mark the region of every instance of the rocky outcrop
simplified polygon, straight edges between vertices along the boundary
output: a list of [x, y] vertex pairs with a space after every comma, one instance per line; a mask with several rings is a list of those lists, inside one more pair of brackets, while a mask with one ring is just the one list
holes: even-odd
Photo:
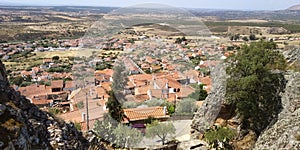
[[0, 135], [0, 149], [20, 149], [24, 150], [35, 149], [88, 149], [89, 145], [88, 140], [83, 137], [81, 132], [78, 132], [73, 123], [67, 123], [57, 118], [46, 112], [42, 111], [28, 100], [10, 87], [6, 77], [6, 72], [4, 66], [0, 60]]
[[213, 84], [212, 86], [212, 90], [204, 101], [202, 105], [195, 114], [193, 120], [191, 127], [192, 129], [192, 137], [195, 138], [200, 134], [198, 133], [202, 133], [212, 125], [216, 119], [221, 109], [223, 103], [225, 99], [226, 85], [226, 74], [225, 65], [222, 63], [213, 68], [211, 75]]
[[278, 120], [271, 126], [264, 131], [259, 137], [255, 145], [254, 149], [296, 149], [300, 149], [300, 143], [299, 139], [300, 135], [300, 82], [300, 72], [296, 73], [292, 73], [291, 75], [286, 75], [287, 85], [284, 93], [282, 93], [282, 105], [283, 109], [278, 116]]
[[289, 64], [293, 64], [299, 62], [300, 62], [300, 49], [299, 47], [297, 48], [291, 48], [288, 50], [283, 52], [283, 54], [287, 60], [287, 61]]
[[177, 145], [177, 149], [175, 150], [187, 150], [191, 149], [198, 150], [207, 150], [208, 144], [206, 142], [199, 140], [189, 140], [191, 141], [186, 141], [182, 142]]
[[[278, 87], [284, 89], [280, 96], [281, 100], [281, 109], [278, 113], [275, 118], [263, 132], [257, 137], [256, 134], [251, 131], [247, 134], [242, 134], [241, 139], [237, 141], [233, 144], [235, 148], [244, 149], [251, 149], [253, 148], [258, 150], [263, 149], [300, 149], [300, 80], [300, 73], [292, 71], [287, 71], [285, 77], [285, 82], [282, 86], [284, 87]], [[226, 75], [225, 66], [221, 64], [214, 69], [212, 73], [213, 82], [213, 86], [212, 91], [205, 100], [201, 108], [198, 110], [193, 119], [192, 128], [192, 138], [195, 139], [209, 127], [214, 123], [220, 112], [222, 105], [224, 102], [226, 90]], [[294, 64], [300, 61], [300, 48], [296, 48], [284, 52], [284, 56], [285, 56], [289, 64]], [[283, 72], [274, 71], [274, 73], [281, 73]], [[239, 125], [237, 130], [239, 134]], [[281, 92], [280, 88], [278, 92]]]

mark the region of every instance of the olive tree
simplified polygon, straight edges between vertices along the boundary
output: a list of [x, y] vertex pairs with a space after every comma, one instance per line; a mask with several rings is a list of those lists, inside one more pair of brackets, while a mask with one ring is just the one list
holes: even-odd
[[278, 51], [276, 51], [276, 43], [261, 41], [253, 43], [249, 46], [245, 45], [237, 54], [230, 57], [227, 60], [229, 64], [226, 71], [229, 76], [226, 88], [226, 102], [234, 108], [242, 124], [242, 129], [250, 129], [254, 131], [259, 135], [262, 130], [266, 128], [271, 121], [276, 117], [281, 106], [279, 93], [281, 92], [281, 88], [284, 83], [283, 74], [279, 70], [284, 70], [286, 66], [286, 62], [282, 54]]
[[173, 124], [171, 123], [161, 123], [156, 120], [157, 121], [153, 121], [152, 123], [147, 125], [146, 132], [146, 137], [151, 138], [156, 137], [156, 136], [160, 138], [162, 142], [163, 146], [165, 144], [167, 136], [170, 135], [175, 134], [176, 129], [175, 128]]

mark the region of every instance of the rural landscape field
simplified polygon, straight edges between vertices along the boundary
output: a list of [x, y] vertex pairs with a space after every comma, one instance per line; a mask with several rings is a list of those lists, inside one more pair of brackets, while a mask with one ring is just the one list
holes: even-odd
[[161, 3], [144, 1], [137, 3], [116, 1], [99, 3], [93, 0], [85, 3], [77, 1], [70, 2], [56, 1], [46, 3], [35, 0], [21, 1], [14, 2], [0, 2], [0, 57], [0, 149], [117, 149], [169, 149], [174, 150], [199, 149], [235, 149], [240, 150], [257, 149], [300, 149], [300, 38], [300, 5], [295, 1], [279, 2], [272, 0], [268, 3], [259, 1], [243, 3], [233, 0], [227, 3], [214, 0], [210, 2], [185, 2], [177, 0], [172, 3]]

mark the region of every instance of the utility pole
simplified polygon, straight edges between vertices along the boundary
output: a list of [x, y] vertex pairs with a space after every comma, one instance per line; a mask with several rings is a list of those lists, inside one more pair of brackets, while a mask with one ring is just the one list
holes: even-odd
[[88, 104], [88, 94], [86, 91], [86, 127], [89, 132], [89, 117]]

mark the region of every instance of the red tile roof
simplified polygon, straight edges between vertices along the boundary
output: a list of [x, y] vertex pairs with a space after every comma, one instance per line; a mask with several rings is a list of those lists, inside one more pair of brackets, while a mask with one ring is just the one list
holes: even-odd
[[20, 87], [19, 90], [21, 94], [29, 98], [31, 98], [36, 95], [47, 95], [47, 94], [52, 92], [48, 89], [48, 87], [47, 89], [45, 85], [38, 85], [32, 84], [32, 85], [24, 87]]
[[107, 91], [111, 91], [111, 88], [112, 82], [102, 82], [101, 85], [101, 87], [105, 89]]
[[164, 107], [149, 107], [147, 108], [138, 108], [124, 109], [124, 113], [127, 118], [127, 119], [123, 121], [124, 123], [132, 121], [143, 120], [148, 118], [149, 117], [153, 117], [159, 119], [165, 118], [169, 118], [170, 116], [168, 114], [167, 109], [164, 109]]
[[212, 84], [212, 80], [211, 80], [210, 76], [205, 76], [207, 77], [200, 77], [199, 79], [201, 83], [207, 85], [207, 86]]
[[149, 100], [149, 96], [146, 94], [142, 94], [144, 95], [138, 95], [134, 96], [135, 100], [133, 101], [138, 102], [145, 102], [143, 101]]
[[135, 95], [140, 95], [147, 94], [148, 89], [149, 91], [150, 86], [142, 86], [140, 87], [136, 87], [135, 90]]
[[75, 87], [74, 81], [66, 81], [65, 84], [65, 88], [71, 88]]
[[194, 92], [195, 92], [195, 89], [190, 86], [186, 85], [188, 86], [183, 86], [180, 90], [179, 94], [178, 92], [178, 97], [183, 98], [188, 97], [188, 95], [189, 95]]
[[113, 69], [105, 69], [103, 70], [96, 70], [94, 73], [95, 76], [102, 75], [106, 75], [112, 77], [113, 75]]
[[54, 88], [63, 88], [63, 80], [53, 80], [51, 83], [51, 87]]

